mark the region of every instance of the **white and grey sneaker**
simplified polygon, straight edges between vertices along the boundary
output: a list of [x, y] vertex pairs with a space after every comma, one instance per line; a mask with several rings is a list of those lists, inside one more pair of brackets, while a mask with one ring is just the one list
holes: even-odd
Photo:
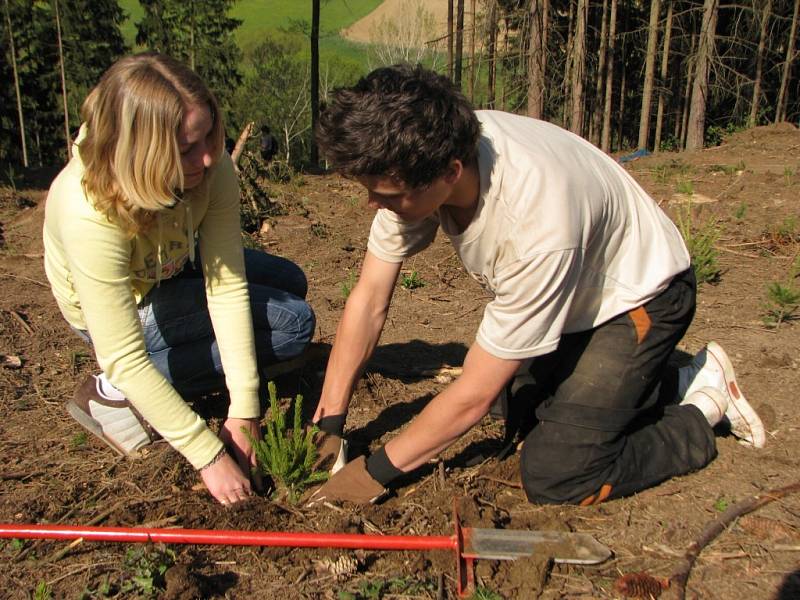
[[728, 406], [723, 417], [729, 422], [731, 432], [737, 437], [757, 448], [764, 447], [766, 439], [764, 427], [756, 412], [745, 398], [737, 382], [732, 362], [720, 345], [712, 341], [696, 355], [688, 366], [679, 369], [679, 377], [678, 394], [683, 403], [695, 393], [704, 388], [717, 388], [724, 396]]
[[99, 379], [91, 374], [77, 389], [73, 399], [67, 403], [67, 411], [79, 424], [104, 442], [117, 453], [133, 458], [137, 456], [140, 449], [161, 438], [157, 432], [149, 425], [127, 399], [115, 400], [109, 398], [102, 393]]

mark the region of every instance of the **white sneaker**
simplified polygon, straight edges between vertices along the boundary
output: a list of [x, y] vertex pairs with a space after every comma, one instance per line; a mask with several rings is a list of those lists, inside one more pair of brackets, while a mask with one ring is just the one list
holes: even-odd
[[724, 417], [729, 421], [731, 431], [735, 436], [757, 448], [765, 446], [765, 431], [760, 418], [745, 398], [736, 380], [734, 369], [731, 361], [720, 345], [712, 341], [696, 355], [688, 366], [679, 369], [678, 396], [686, 400], [695, 392], [708, 387], [716, 388], [724, 395], [727, 405]]
[[101, 392], [99, 379], [91, 374], [77, 389], [74, 398], [67, 403], [67, 411], [81, 425], [104, 442], [117, 453], [130, 457], [136, 457], [140, 449], [156, 440], [161, 438], [127, 400], [111, 400]]
[[727, 399], [721, 391], [713, 387], [704, 387], [689, 394], [681, 401], [680, 405], [692, 405], [698, 408], [702, 413], [711, 427], [716, 426], [724, 417], [729, 404]]

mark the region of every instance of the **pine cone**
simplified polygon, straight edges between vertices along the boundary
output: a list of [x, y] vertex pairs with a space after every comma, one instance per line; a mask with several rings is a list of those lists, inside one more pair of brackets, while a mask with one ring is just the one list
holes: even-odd
[[341, 555], [338, 559], [334, 560], [328, 559], [323, 559], [314, 561], [315, 566], [315, 570], [319, 575], [326, 574], [331, 576], [337, 581], [343, 581], [358, 572], [359, 562], [355, 557], [348, 555]]

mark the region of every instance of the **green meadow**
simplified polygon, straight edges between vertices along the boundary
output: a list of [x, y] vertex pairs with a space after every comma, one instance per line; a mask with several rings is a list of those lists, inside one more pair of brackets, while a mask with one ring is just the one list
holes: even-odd
[[[310, 28], [311, 16], [311, 0], [238, 0], [230, 11], [230, 15], [243, 21], [242, 25], [236, 31], [237, 44], [245, 51], [258, 43], [273, 31], [290, 28], [300, 22], [305, 22]], [[381, 4], [381, 0], [322, 0], [320, 15], [320, 42], [322, 50], [328, 50], [347, 55], [357, 53], [359, 46], [345, 42], [339, 37], [337, 32], [362, 18]], [[135, 23], [141, 19], [143, 12], [138, 0], [120, 0], [120, 6], [130, 15], [121, 28], [126, 40], [133, 48], [136, 32]]]

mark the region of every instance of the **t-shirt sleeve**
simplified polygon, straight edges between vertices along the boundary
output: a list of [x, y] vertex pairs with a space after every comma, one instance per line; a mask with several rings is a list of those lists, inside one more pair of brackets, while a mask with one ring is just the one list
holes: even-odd
[[130, 278], [130, 243], [117, 227], [106, 221], [99, 221], [83, 215], [73, 215], [71, 219], [63, 219], [61, 235], [72, 279], [99, 364], [113, 385], [120, 389], [147, 421], [197, 468], [206, 465], [223, 445], [198, 415], [194, 413], [151, 362], [147, 354]]
[[514, 262], [498, 272], [495, 284], [495, 298], [486, 306], [477, 336], [477, 341], [484, 350], [499, 358], [508, 359], [520, 359], [543, 355], [556, 349], [567, 318], [580, 274], [583, 253], [578, 249], [569, 249], [536, 255], [530, 258]]
[[433, 216], [417, 222], [407, 222], [403, 221], [388, 209], [379, 209], [373, 220], [368, 241], [368, 250], [381, 260], [392, 263], [398, 263], [411, 256], [423, 250], [433, 242], [439, 223]]
[[257, 368], [250, 301], [244, 263], [239, 211], [239, 190], [235, 172], [229, 155], [224, 153], [209, 182], [209, 208], [199, 228], [200, 254], [203, 262], [208, 308], [219, 349], [230, 398], [229, 417], [246, 418], [258, 417], [260, 413], [258, 394], [259, 378]]

